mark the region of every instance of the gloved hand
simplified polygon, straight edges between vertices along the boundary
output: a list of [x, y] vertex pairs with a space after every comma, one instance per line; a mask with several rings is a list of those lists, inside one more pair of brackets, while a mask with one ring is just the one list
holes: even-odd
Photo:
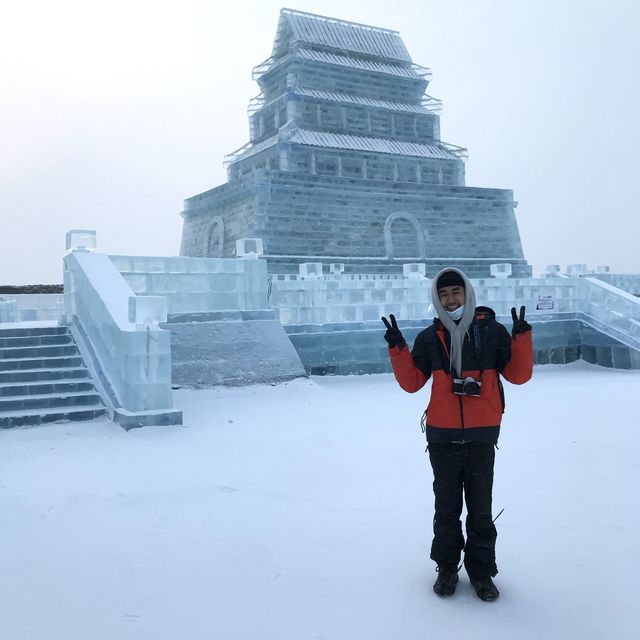
[[381, 318], [387, 329], [387, 330], [384, 336], [390, 347], [398, 347], [401, 351], [407, 343], [397, 325], [394, 314], [390, 314], [391, 325], [384, 316]]
[[516, 313], [516, 308], [512, 306], [511, 313], [513, 321], [512, 336], [530, 331], [531, 331], [532, 327], [525, 319], [525, 306], [521, 306], [519, 316]]

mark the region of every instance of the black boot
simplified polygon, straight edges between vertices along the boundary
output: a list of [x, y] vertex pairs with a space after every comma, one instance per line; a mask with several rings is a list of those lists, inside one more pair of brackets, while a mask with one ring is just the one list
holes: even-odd
[[448, 596], [453, 595], [456, 589], [458, 578], [457, 565], [444, 565], [437, 568], [438, 576], [433, 586], [433, 589], [436, 594], [440, 596]]
[[487, 577], [476, 580], [472, 579], [470, 581], [480, 599], [487, 602], [494, 601], [499, 597], [499, 591], [493, 582], [491, 577]]

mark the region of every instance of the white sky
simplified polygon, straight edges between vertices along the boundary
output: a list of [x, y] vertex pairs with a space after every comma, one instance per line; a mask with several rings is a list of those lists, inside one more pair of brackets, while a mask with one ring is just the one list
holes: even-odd
[[[222, 157], [248, 141], [247, 103], [259, 90], [251, 78], [251, 68], [269, 56], [283, 0], [240, 0], [223, 4], [206, 0], [14, 1], [0, 1], [0, 284], [61, 283], [61, 260], [68, 228], [96, 228], [99, 249], [109, 253], [174, 256], [179, 252], [182, 200], [225, 182]], [[538, 274], [549, 263], [609, 264], [615, 272], [640, 272], [635, 153], [640, 147], [638, 116], [640, 8], [633, 1], [469, 0], [376, 0], [302, 1], [287, 4], [292, 8], [398, 30], [415, 62], [432, 68], [435, 77], [427, 92], [443, 100], [442, 139], [468, 148], [467, 185], [512, 188], [519, 203], [517, 214], [525, 255]]]

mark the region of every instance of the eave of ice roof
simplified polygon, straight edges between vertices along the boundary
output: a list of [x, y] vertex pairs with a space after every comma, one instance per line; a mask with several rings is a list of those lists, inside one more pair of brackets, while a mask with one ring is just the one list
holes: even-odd
[[361, 58], [305, 48], [296, 48], [284, 56], [272, 57], [255, 66], [252, 72], [252, 78], [257, 81], [267, 73], [287, 62], [297, 59], [305, 60], [387, 75], [425, 81], [428, 82], [431, 77], [431, 69], [415, 64], [408, 66], [396, 65], [374, 60]]
[[405, 62], [411, 62], [410, 56], [398, 32], [390, 30], [288, 9], [282, 9], [273, 50], [273, 56], [280, 54], [284, 48], [294, 42], [302, 42], [314, 45], [353, 52]]
[[461, 160], [463, 149], [457, 154], [441, 146], [378, 138], [312, 131], [295, 128], [285, 139], [278, 135], [273, 136], [253, 146], [246, 146], [227, 156], [225, 164], [232, 164], [238, 161], [252, 156], [280, 142], [284, 142], [318, 147], [381, 153], [393, 155], [451, 160]]
[[395, 102], [350, 94], [326, 91], [307, 88], [299, 88], [292, 92], [296, 95], [305, 96], [333, 102], [356, 104], [364, 106], [368, 106], [376, 108], [420, 114], [429, 113], [429, 110], [421, 105], [417, 105], [405, 103]]
[[238, 160], [250, 157], [275, 145], [278, 141], [279, 136], [277, 134], [254, 145], [248, 143], [231, 153], [226, 155], [224, 161], [225, 166], [237, 162]]
[[410, 67], [388, 64], [374, 60], [361, 59], [339, 54], [303, 48], [299, 48], [295, 53], [294, 57], [313, 61], [320, 62], [391, 75], [415, 79], [422, 79], [420, 75]]
[[458, 156], [444, 148], [439, 146], [379, 138], [330, 133], [298, 129], [289, 137], [289, 142], [321, 147], [363, 151], [418, 157], [458, 160]]

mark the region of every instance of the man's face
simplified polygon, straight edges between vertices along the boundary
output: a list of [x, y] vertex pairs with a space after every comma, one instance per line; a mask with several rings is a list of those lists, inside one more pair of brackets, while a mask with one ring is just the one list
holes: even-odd
[[444, 287], [438, 289], [438, 294], [440, 302], [446, 311], [454, 311], [463, 305], [465, 301], [465, 290], [463, 286], [456, 285]]

